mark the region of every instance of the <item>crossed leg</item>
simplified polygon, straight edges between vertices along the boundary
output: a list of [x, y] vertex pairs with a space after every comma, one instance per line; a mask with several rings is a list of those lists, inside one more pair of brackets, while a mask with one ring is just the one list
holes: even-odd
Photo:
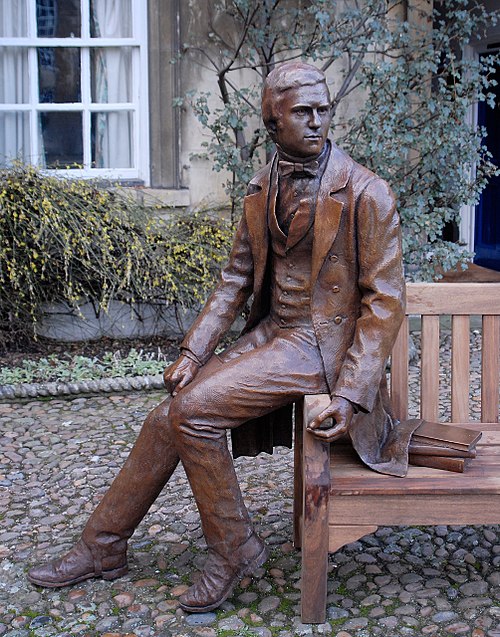
[[178, 393], [174, 399], [167, 399], [148, 415], [140, 434], [125, 464], [89, 520], [77, 545], [63, 558], [30, 570], [29, 579], [34, 583], [45, 586], [62, 586], [100, 575], [110, 579], [126, 572], [126, 542], [170, 477], [180, 458], [184, 466], [199, 509], [209, 555], [202, 577], [181, 600], [184, 608], [193, 611], [202, 611], [217, 607], [228, 596], [237, 580], [250, 569], [263, 562], [267, 554], [263, 543], [253, 532], [228, 449], [226, 431], [287, 404], [304, 394], [327, 391], [322, 362], [313, 332], [307, 328], [281, 329], [268, 318], [220, 356], [213, 356], [191, 383]]

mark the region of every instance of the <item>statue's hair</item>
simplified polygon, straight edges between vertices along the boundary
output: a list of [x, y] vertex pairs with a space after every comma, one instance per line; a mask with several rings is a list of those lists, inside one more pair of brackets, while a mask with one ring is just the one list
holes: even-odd
[[312, 65], [301, 62], [288, 62], [275, 67], [266, 78], [264, 84], [262, 94], [262, 118], [267, 128], [276, 120], [280, 96], [286, 91], [290, 89], [305, 86], [312, 86], [322, 83], [326, 84], [326, 78], [323, 72]]

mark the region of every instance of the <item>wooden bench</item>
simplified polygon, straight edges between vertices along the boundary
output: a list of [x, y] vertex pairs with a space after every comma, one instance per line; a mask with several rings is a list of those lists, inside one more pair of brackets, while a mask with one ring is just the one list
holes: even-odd
[[[409, 390], [409, 316], [421, 316], [420, 395], [420, 410], [410, 415], [437, 422], [440, 410], [440, 328], [447, 315], [451, 316], [451, 403], [451, 423], [473, 427], [483, 432], [476, 457], [462, 474], [440, 470], [411, 466], [405, 479], [378, 474], [364, 466], [348, 444], [326, 444], [310, 435], [303, 425], [329, 403], [329, 395], [307, 396], [296, 408], [294, 511], [294, 544], [302, 549], [302, 622], [307, 623], [325, 622], [328, 553], [375, 531], [379, 525], [500, 524], [500, 431], [499, 424], [500, 283], [414, 283], [407, 286], [407, 314], [392, 352], [390, 387], [395, 414], [400, 420], [408, 417]], [[482, 331], [481, 384], [481, 420], [472, 423], [469, 412], [470, 334], [470, 318], [479, 314]]]

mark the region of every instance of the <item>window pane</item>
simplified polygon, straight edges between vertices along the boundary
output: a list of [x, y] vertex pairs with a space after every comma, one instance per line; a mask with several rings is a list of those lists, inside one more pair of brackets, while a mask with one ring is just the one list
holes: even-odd
[[80, 37], [81, 29], [80, 0], [36, 0], [37, 32], [39, 37], [57, 37], [61, 38], [70, 37]]
[[120, 48], [98, 48], [91, 50], [92, 88], [92, 101], [98, 103], [119, 103], [132, 101], [132, 47], [122, 47]]
[[44, 167], [51, 168], [77, 168], [83, 165], [82, 118], [82, 112], [41, 112], [40, 117], [40, 128], [41, 132], [40, 149], [41, 162]]
[[97, 168], [130, 168], [134, 166], [133, 155], [133, 120], [132, 113], [127, 111], [115, 112], [93, 113], [91, 118], [92, 136], [92, 167]]
[[64, 103], [81, 101], [80, 80], [80, 50], [75, 48], [50, 48], [44, 47], [38, 49], [39, 83], [39, 98], [41, 103]]
[[130, 0], [91, 0], [90, 4], [91, 10], [91, 22], [90, 29], [91, 37], [132, 37], [132, 27], [131, 4]]
[[27, 8], [26, 6], [27, 0], [1, 0], [0, 5], [0, 37], [27, 37]]
[[28, 113], [16, 112], [0, 112], [0, 166], [4, 167], [8, 165], [15, 159], [19, 159], [23, 161], [29, 161], [29, 117]]
[[28, 103], [29, 99], [28, 94], [28, 50], [18, 47], [0, 47], [0, 103]]

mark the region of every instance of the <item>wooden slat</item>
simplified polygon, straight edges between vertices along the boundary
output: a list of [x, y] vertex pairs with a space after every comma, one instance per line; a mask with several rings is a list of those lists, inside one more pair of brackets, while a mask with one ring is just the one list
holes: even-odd
[[485, 314], [500, 315], [500, 283], [407, 283], [407, 314], [464, 315]]
[[[402, 525], [465, 524], [500, 524], [500, 495], [483, 495], [478, 492], [467, 497], [460, 495], [416, 495], [408, 494], [403, 497], [398, 495], [391, 497], [387, 495], [378, 496], [344, 497], [333, 498], [332, 515], [330, 519], [333, 525], [341, 521], [346, 524], [359, 525]], [[335, 511], [337, 520], [332, 516]]]
[[359, 525], [355, 526], [339, 525], [335, 524], [329, 526], [329, 552], [333, 553], [343, 546], [352, 543], [369, 534], [376, 532], [378, 528], [377, 526], [367, 526]]
[[421, 496], [436, 495], [461, 495], [465, 496], [474, 494], [493, 495], [500, 495], [500, 466], [498, 459], [492, 463], [473, 468], [469, 466], [464, 473], [458, 473], [425, 467], [411, 467], [404, 482], [396, 482], [390, 479], [384, 481], [360, 479], [356, 470], [346, 470], [342, 477], [334, 476], [335, 486], [331, 491], [330, 496], [334, 498], [350, 496], [381, 495], [405, 497], [412, 494]]
[[469, 329], [470, 321], [468, 316], [452, 316], [452, 351], [451, 374], [451, 416], [452, 422], [462, 422], [468, 420], [469, 416], [469, 360], [470, 362]]
[[408, 417], [408, 355], [409, 347], [408, 343], [409, 335], [409, 322], [406, 316], [402, 324], [392, 351], [391, 362], [391, 399], [394, 412], [396, 418], [403, 420]]
[[482, 349], [482, 370], [481, 393], [481, 418], [483, 421], [498, 422], [499, 418], [499, 396], [500, 374], [499, 370], [500, 360], [500, 316], [483, 316]]
[[437, 421], [439, 414], [439, 316], [422, 316], [421, 355], [421, 418], [431, 421]]
[[301, 537], [303, 517], [303, 421], [304, 399], [301, 399], [295, 402], [294, 410], [294, 546], [299, 549], [301, 548], [302, 539]]
[[303, 623], [324, 623], [326, 615], [328, 545], [328, 509], [330, 478], [330, 445], [312, 435], [307, 429], [307, 424], [324, 409], [325, 401], [329, 402], [328, 396], [319, 395], [317, 396], [306, 396], [304, 400], [303, 421], [303, 474], [304, 486], [302, 544], [302, 580], [304, 584], [301, 595], [301, 617]]

